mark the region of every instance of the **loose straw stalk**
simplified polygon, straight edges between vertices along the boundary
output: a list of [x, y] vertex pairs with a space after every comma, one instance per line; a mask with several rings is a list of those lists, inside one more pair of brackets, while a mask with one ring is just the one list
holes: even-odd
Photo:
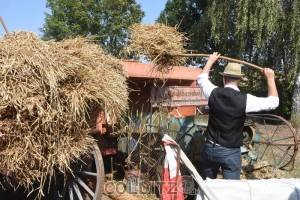
[[[248, 66], [252, 67], [261, 71], [265, 70], [263, 68], [253, 64], [249, 63], [245, 61], [243, 61], [236, 59], [231, 58], [223, 56], [221, 56], [218, 58], [234, 62], [236, 62], [247, 65]], [[174, 54], [170, 56], [178, 57], [176, 56], [180, 57], [178, 56], [185, 57], [208, 57], [211, 55], [209, 54]]]

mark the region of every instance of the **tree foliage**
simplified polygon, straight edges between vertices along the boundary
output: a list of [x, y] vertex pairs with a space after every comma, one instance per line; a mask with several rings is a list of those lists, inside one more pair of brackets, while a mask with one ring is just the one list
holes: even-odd
[[139, 4], [137, 4], [135, 0], [89, 0], [47, 0], [47, 8], [49, 8], [52, 13], [46, 13], [45, 24], [41, 31], [44, 32], [43, 39], [47, 40], [50, 39], [61, 40], [67, 38], [73, 38], [79, 36], [92, 36], [95, 42], [99, 43], [109, 53], [118, 57], [121, 50], [126, 43], [126, 40], [129, 26], [135, 23], [140, 23], [144, 15]]
[[[158, 22], [166, 22], [172, 26], [180, 26], [179, 30], [187, 33], [190, 39], [190, 43], [187, 48], [198, 51], [200, 53], [210, 53], [214, 51], [221, 52], [222, 55], [247, 61], [254, 64], [264, 67], [271, 67], [276, 71], [277, 79], [276, 79], [280, 95], [281, 104], [280, 105], [279, 114], [289, 117], [291, 109], [293, 87], [295, 78], [299, 69], [300, 41], [300, 0], [264, 0], [260, 1], [244, 0], [185, 0], [168, 0], [166, 7], [158, 19]], [[265, 87], [260, 87], [264, 83], [259, 73], [247, 67], [243, 67], [248, 79], [248, 83], [244, 90], [256, 94], [266, 94]], [[203, 61], [199, 58], [196, 62], [203, 65]], [[178, 10], [179, 14], [175, 14]]]

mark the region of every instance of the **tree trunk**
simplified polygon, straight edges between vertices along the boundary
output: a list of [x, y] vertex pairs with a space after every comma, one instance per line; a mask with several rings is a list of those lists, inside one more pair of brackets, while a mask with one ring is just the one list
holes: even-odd
[[294, 88], [292, 103], [291, 117], [291, 121], [293, 125], [296, 129], [298, 133], [298, 131], [300, 127], [300, 73], [298, 73], [295, 83]]

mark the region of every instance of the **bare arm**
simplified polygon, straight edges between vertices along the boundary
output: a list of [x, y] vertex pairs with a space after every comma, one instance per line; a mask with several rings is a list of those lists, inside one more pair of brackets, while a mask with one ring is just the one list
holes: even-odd
[[209, 80], [208, 77], [210, 70], [212, 66], [217, 60], [219, 58], [220, 54], [216, 52], [214, 52], [214, 53], [210, 55], [206, 64], [202, 69], [202, 71], [200, 75], [198, 77], [198, 83], [203, 93], [203, 94], [207, 100], [208, 100], [211, 93], [213, 89], [214, 89], [218, 86], [213, 85]]
[[209, 74], [211, 68], [213, 64], [217, 61], [220, 56], [220, 53], [216, 52], [214, 52], [214, 53], [210, 55], [207, 62], [205, 66], [203, 67], [202, 72], [203, 73]]
[[263, 73], [267, 81], [268, 89], [268, 96], [273, 96], [278, 97], [278, 92], [276, 87], [275, 78], [275, 74], [273, 70], [269, 68], [264, 68], [264, 69]]

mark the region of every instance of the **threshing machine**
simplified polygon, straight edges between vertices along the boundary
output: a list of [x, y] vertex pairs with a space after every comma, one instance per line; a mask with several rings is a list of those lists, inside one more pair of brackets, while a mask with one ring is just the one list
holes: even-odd
[[[113, 127], [105, 121], [105, 113], [101, 112], [97, 120], [97, 131], [94, 135], [98, 142], [94, 147], [92, 162], [75, 162], [73, 168], [74, 173], [66, 180], [62, 180], [65, 184], [56, 184], [56, 189], [68, 194], [69, 199], [80, 199], [78, 198], [98, 200], [102, 197], [105, 174], [110, 174], [113, 178], [126, 180], [125, 184], [133, 186], [131, 180], [136, 179], [143, 181], [160, 181], [164, 153], [161, 143], [162, 134], [168, 134], [175, 140], [197, 168], [199, 164], [199, 150], [204, 141], [203, 132], [206, 128], [208, 117], [208, 108], [207, 103], [196, 81], [198, 76], [201, 72], [201, 68], [196, 68], [176, 66], [172, 67], [168, 73], [160, 73], [153, 65], [124, 60], [124, 67], [128, 77], [128, 83], [130, 90], [128, 115]], [[243, 170], [249, 171], [268, 166], [285, 170], [292, 170], [298, 147], [297, 133], [288, 121], [279, 116], [263, 113], [265, 114], [249, 114], [246, 119], [244, 131], [244, 145], [240, 148], [244, 159]], [[137, 192], [136, 187], [128, 187], [128, 192]]]

